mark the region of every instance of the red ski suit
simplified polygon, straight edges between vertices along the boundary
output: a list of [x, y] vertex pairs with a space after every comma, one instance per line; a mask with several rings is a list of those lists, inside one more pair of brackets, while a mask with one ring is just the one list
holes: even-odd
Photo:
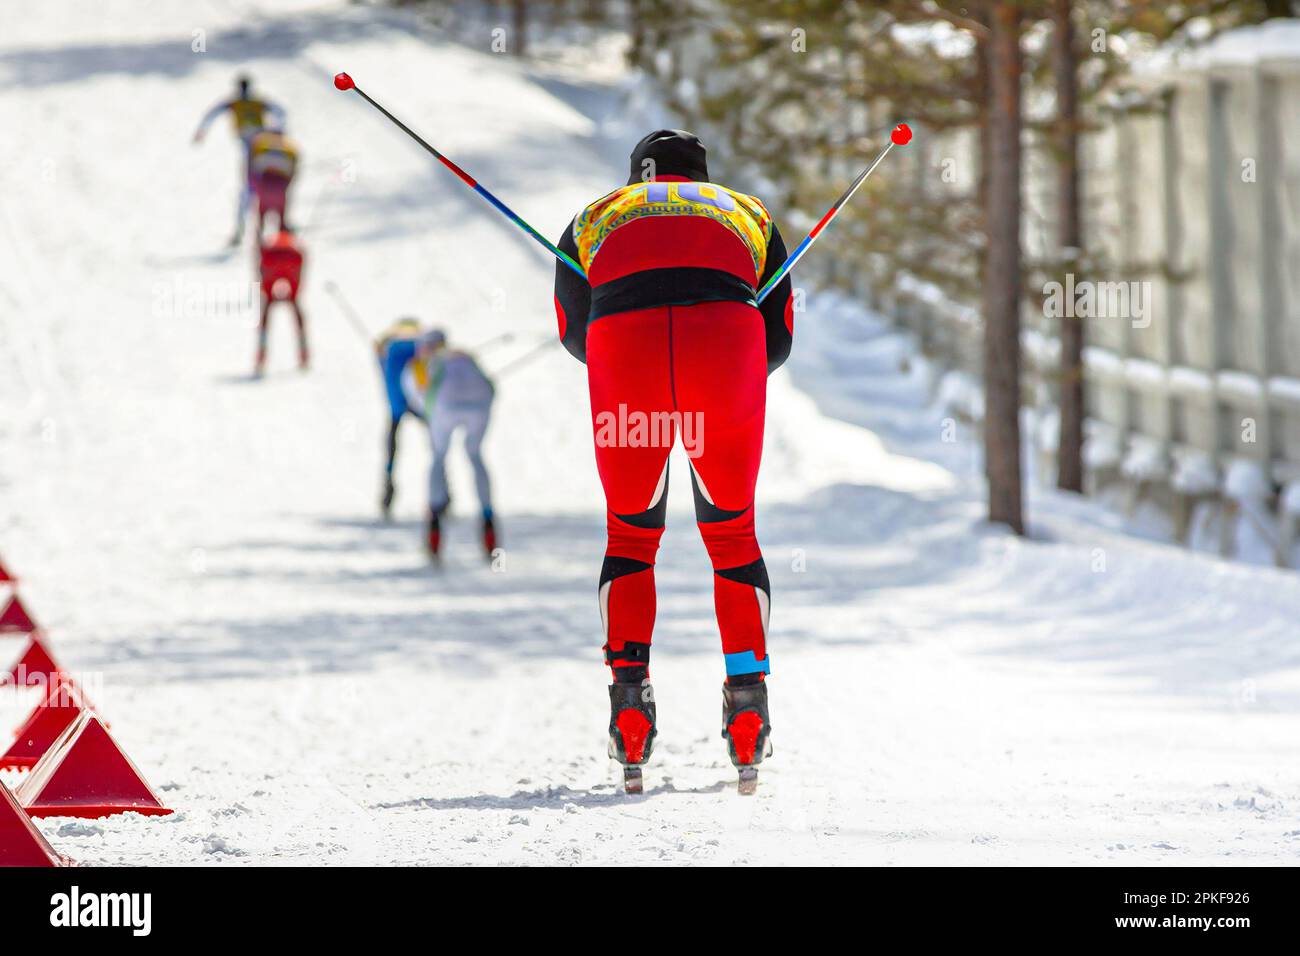
[[680, 439], [690, 459], [698, 525], [712, 562], [716, 613], [729, 677], [768, 673], [766, 638], [770, 589], [754, 525], [754, 491], [761, 458], [767, 374], [788, 356], [792, 330], [790, 284], [785, 279], [759, 309], [754, 303], [755, 290], [786, 260], [784, 244], [761, 203], [751, 197], [684, 177], [662, 175], [644, 183], [632, 183], [598, 200], [578, 215], [558, 244], [587, 268], [587, 283], [564, 265], [556, 265], [556, 306], [561, 338], [570, 352], [587, 363], [596, 460], [607, 502], [608, 541], [599, 591], [607, 658], [617, 680], [647, 665], [656, 608], [654, 566], [665, 520], [668, 452]]
[[286, 301], [293, 310], [298, 333], [300, 365], [305, 369], [308, 359], [305, 320], [297, 298], [300, 287], [304, 255], [292, 232], [282, 229], [271, 243], [262, 246], [260, 253], [260, 271], [262, 304], [258, 334], [258, 346], [256, 367], [260, 370], [265, 361], [269, 328], [269, 311], [275, 301]]

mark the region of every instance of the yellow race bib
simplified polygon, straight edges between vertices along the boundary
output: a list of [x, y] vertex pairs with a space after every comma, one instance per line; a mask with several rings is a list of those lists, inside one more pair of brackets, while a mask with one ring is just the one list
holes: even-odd
[[582, 266], [588, 271], [600, 247], [615, 229], [641, 216], [701, 216], [720, 222], [743, 242], [753, 258], [756, 277], [763, 274], [772, 225], [771, 218], [762, 202], [754, 197], [712, 183], [655, 181], [621, 187], [586, 208], [575, 221], [573, 231]]

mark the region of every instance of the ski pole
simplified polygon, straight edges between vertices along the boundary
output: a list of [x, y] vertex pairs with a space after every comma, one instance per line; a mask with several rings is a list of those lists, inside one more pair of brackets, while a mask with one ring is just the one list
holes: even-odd
[[895, 145], [905, 145], [911, 140], [912, 132], [906, 123], [900, 123], [893, 128], [890, 135], [890, 141], [870, 165], [857, 177], [789, 256], [785, 262], [765, 285], [758, 292], [756, 300], [760, 304], [792, 269], [813, 244], [823, 230], [838, 214]]
[[508, 331], [486, 339], [472, 347], [468, 350], [472, 352], [477, 352], [485, 350], [497, 344], [508, 342], [513, 340], [514, 336], [514, 332]]
[[580, 264], [549, 241], [455, 163], [432, 146], [361, 89], [347, 73], [339, 73], [333, 78], [336, 88], [343, 91], [352, 90], [357, 93], [440, 162], [463, 182], [516, 225], [542, 245], [554, 256], [585, 280], [587, 275]]
[[548, 336], [545, 340], [515, 359], [509, 362], [493, 373], [492, 378], [499, 379], [531, 360], [559, 342], [559, 338], [553, 338]]
[[368, 343], [373, 343], [374, 339], [359, 316], [343, 294], [340, 288], [332, 281], [325, 281], [324, 287], [333, 297], [355, 331]]

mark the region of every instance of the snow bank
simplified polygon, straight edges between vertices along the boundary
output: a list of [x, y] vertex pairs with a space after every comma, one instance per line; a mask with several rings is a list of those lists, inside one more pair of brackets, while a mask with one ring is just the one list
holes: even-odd
[[1223, 486], [1223, 491], [1226, 497], [1239, 501], [1261, 501], [1273, 495], [1273, 488], [1264, 465], [1259, 462], [1239, 458], [1231, 461], [1226, 470]]
[[968, 421], [979, 421], [983, 419], [984, 411], [984, 397], [981, 383], [972, 376], [959, 370], [950, 370], [941, 377], [937, 390], [936, 403], [941, 409], [959, 416]]
[[1202, 450], [1189, 448], [1179, 448], [1174, 450], [1174, 468], [1170, 486], [1183, 495], [1203, 495], [1213, 493], [1218, 487], [1218, 473], [1211, 456]]
[[1169, 473], [1168, 455], [1163, 442], [1148, 436], [1134, 434], [1130, 439], [1128, 452], [1124, 455], [1120, 470], [1124, 476], [1132, 480], [1143, 481], [1155, 481], [1165, 478]]
[[1054, 407], [1049, 407], [1037, 415], [1034, 431], [1034, 439], [1037, 446], [1041, 451], [1054, 454], [1059, 451], [1060, 421], [1059, 411]]
[[1097, 421], [1089, 421], [1086, 432], [1082, 456], [1085, 466], [1090, 470], [1103, 470], [1116, 467], [1121, 463], [1123, 449], [1121, 435], [1113, 428]]
[[1288, 482], [1284, 487], [1280, 501], [1280, 508], [1284, 514], [1292, 516], [1300, 516], [1300, 480]]

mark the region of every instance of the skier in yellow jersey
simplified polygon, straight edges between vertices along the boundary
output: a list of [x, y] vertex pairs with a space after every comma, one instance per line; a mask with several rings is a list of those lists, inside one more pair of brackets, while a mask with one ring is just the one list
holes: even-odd
[[257, 134], [269, 127], [283, 128], [284, 112], [279, 106], [252, 93], [250, 76], [242, 75], [237, 78], [237, 94], [231, 99], [222, 101], [211, 108], [203, 118], [193, 137], [193, 143], [201, 143], [210, 124], [224, 113], [230, 112], [234, 129], [242, 144], [245, 158], [244, 180], [240, 195], [237, 216], [236, 230], [230, 242], [231, 247], [237, 245], [241, 240], [253, 193], [252, 172], [250, 162], [252, 141]]
[[259, 236], [263, 235], [267, 212], [275, 213], [277, 228], [289, 228], [286, 209], [289, 189], [298, 165], [298, 152], [296, 144], [285, 135], [283, 129], [269, 128], [254, 134], [249, 145], [249, 161], [250, 179], [257, 204], [257, 228]]

